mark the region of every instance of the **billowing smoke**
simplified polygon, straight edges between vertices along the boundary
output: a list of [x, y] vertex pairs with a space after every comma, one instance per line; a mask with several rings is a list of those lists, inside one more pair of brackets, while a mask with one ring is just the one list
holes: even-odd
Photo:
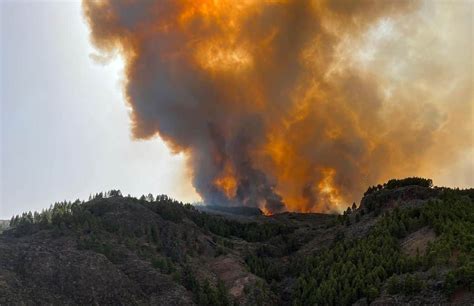
[[[455, 23], [457, 33], [438, 34], [438, 25], [445, 26], [466, 12], [464, 8], [453, 8], [452, 14], [443, 13], [445, 8], [432, 7], [429, 2], [362, 0], [301, 1], [297, 0], [201, 0], [111, 1], [85, 1], [83, 5], [85, 17], [90, 27], [93, 44], [107, 55], [118, 53], [125, 59], [125, 95], [131, 107], [132, 133], [135, 138], [146, 139], [159, 135], [176, 152], [186, 152], [193, 175], [193, 185], [207, 203], [218, 205], [239, 205], [258, 206], [268, 213], [285, 210], [308, 211], [336, 211], [356, 199], [368, 185], [390, 177], [431, 174], [436, 167], [452, 162], [464, 150], [472, 147], [472, 43], [461, 34], [472, 27], [472, 16], [463, 24]], [[449, 35], [460, 38], [455, 46], [445, 44]]]

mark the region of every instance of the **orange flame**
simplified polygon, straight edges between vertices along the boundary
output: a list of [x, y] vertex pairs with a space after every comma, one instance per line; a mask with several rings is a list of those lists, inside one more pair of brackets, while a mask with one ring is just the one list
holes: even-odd
[[270, 216], [274, 214], [273, 212], [268, 209], [265, 205], [261, 205], [260, 208], [260, 209], [265, 216]]

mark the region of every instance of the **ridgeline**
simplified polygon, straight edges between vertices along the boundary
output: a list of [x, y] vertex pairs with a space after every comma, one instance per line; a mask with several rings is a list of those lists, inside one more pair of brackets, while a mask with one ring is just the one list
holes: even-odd
[[9, 228], [0, 235], [0, 304], [99, 304], [212, 305], [356, 305], [403, 303], [428, 304], [437, 303], [474, 304], [474, 189], [463, 190], [433, 187], [430, 179], [408, 178], [403, 180], [390, 180], [386, 184], [370, 187], [358, 207], [354, 205], [340, 215], [287, 213], [264, 217], [258, 209], [241, 208], [195, 207], [163, 196], [124, 197], [118, 190], [97, 194], [85, 202], [81, 201], [57, 203], [42, 212], [26, 213], [11, 219]]

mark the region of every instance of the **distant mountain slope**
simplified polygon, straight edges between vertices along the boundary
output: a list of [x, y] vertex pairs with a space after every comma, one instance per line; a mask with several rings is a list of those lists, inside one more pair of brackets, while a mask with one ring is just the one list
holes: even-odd
[[264, 214], [259, 208], [253, 207], [247, 207], [243, 206], [235, 207], [220, 206], [204, 205], [196, 205], [195, 208], [200, 211], [212, 214], [218, 214], [230, 217], [234, 216], [242, 216], [247, 217], [260, 216]]
[[286, 213], [264, 217], [256, 209], [208, 207], [212, 214], [200, 211], [188, 204], [184, 205], [165, 196], [136, 198], [124, 197], [115, 190], [106, 197], [101, 194], [86, 202], [56, 203], [53, 208], [40, 214], [25, 214], [12, 219], [12, 228], [0, 235], [0, 304], [83, 304], [230, 305], [235, 303], [242, 305], [380, 304], [407, 303], [425, 304], [440, 303], [474, 303], [474, 190], [456, 190], [418, 185], [404, 185], [398, 182], [369, 188], [358, 209], [349, 209], [342, 215]]

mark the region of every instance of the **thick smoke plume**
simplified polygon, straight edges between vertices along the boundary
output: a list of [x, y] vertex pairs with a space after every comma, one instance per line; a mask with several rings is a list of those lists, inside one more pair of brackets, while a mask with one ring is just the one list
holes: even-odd
[[368, 185], [390, 177], [429, 174], [435, 165], [453, 161], [459, 152], [472, 147], [472, 125], [472, 73], [459, 74], [464, 67], [460, 61], [472, 60], [472, 44], [467, 43], [467, 53], [456, 53], [459, 59], [445, 61], [464, 46], [441, 46], [445, 43], [434, 31], [421, 32], [420, 28], [431, 29], [431, 20], [420, 18], [422, 14], [442, 14], [425, 3], [409, 1], [349, 0], [314, 1], [256, 0], [200, 0], [120, 1], [84, 1], [84, 14], [90, 27], [93, 45], [107, 54], [120, 53], [125, 61], [125, 95], [131, 107], [133, 137], [145, 139], [158, 135], [176, 152], [184, 152], [188, 155], [195, 189], [208, 204], [257, 206], [268, 212], [287, 210], [306, 211], [337, 211], [357, 198]]

